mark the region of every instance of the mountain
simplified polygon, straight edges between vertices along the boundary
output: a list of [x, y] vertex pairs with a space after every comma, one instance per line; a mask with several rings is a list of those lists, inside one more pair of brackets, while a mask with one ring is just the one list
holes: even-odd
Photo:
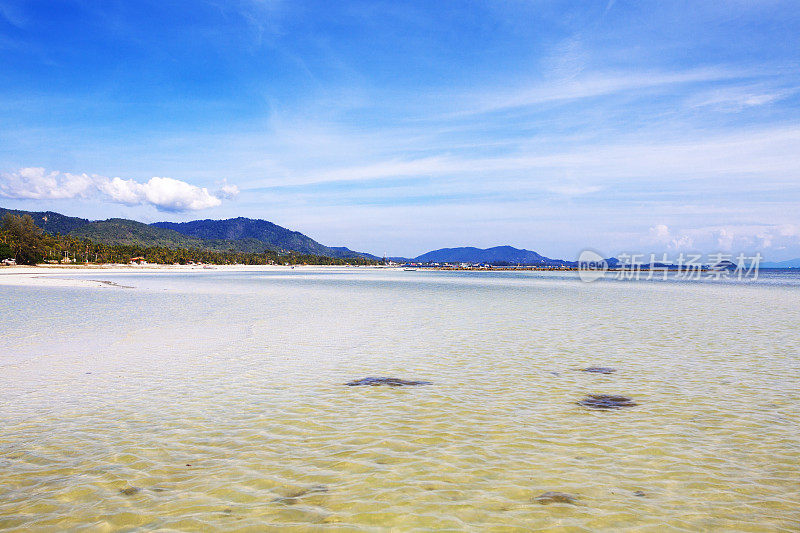
[[116, 218], [106, 220], [91, 222], [70, 232], [71, 236], [89, 239], [95, 242], [112, 245], [125, 245], [158, 246], [173, 248], [203, 247], [203, 241], [199, 239], [191, 239], [175, 231], [154, 227], [150, 225], [131, 220]]
[[171, 230], [188, 237], [211, 240], [239, 241], [244, 240], [265, 243], [274, 249], [285, 250], [291, 250], [304, 253], [334, 257], [367, 257], [373, 259], [378, 259], [370, 254], [355, 252], [345, 247], [331, 247], [325, 246], [299, 232], [287, 229], [265, 220], [253, 219], [239, 217], [234, 219], [220, 220], [198, 220], [180, 223], [170, 222], [158, 222], [151, 225], [155, 227]]
[[91, 222], [86, 219], [74, 217], [70, 217], [62, 214], [50, 211], [42, 212], [33, 212], [7, 209], [0, 207], [0, 219], [7, 213], [18, 215], [23, 215], [27, 214], [31, 216], [36, 224], [46, 232], [52, 234], [60, 234], [65, 235]]
[[760, 268], [800, 268], [800, 258], [799, 258], [789, 260], [777, 262], [764, 262], [760, 263]]
[[193, 248], [217, 251], [225, 251], [249, 253], [259, 253], [276, 250], [276, 246], [254, 239], [203, 239], [184, 235], [174, 230], [155, 226], [125, 219], [107, 219], [109, 220], [92, 222], [73, 231], [70, 235], [81, 238], [86, 238], [95, 242], [112, 245], [124, 245], [157, 246], [174, 249], [179, 248]]
[[[154, 246], [169, 248], [188, 248], [249, 253], [263, 253], [267, 251], [289, 251], [340, 258], [358, 258], [379, 259], [373, 255], [354, 251], [344, 247], [332, 247], [326, 246], [299, 232], [290, 230], [265, 220], [245, 218], [241, 217], [223, 220], [206, 219], [180, 223], [172, 222], [158, 222], [150, 224], [119, 218], [97, 221], [67, 216], [53, 212], [34, 212], [11, 210], [0, 208], [0, 218], [7, 212], [30, 215], [47, 233], [68, 235], [110, 245], [125, 245]], [[533, 251], [505, 245], [484, 249], [472, 247], [445, 248], [428, 252], [412, 259], [416, 262], [516, 264], [527, 265], [574, 265], [574, 262], [547, 258]]]
[[53, 212], [32, 212], [0, 208], [0, 218], [7, 212], [18, 215], [29, 214], [46, 233], [68, 235], [110, 245], [124, 245], [157, 246], [169, 248], [192, 248], [249, 253], [263, 253], [267, 251], [289, 251], [340, 258], [351, 258], [362, 257], [372, 259], [378, 258], [369, 254], [356, 252], [344, 247], [327, 247], [299, 232], [289, 230], [268, 221], [243, 218], [224, 220], [200, 220], [182, 223], [162, 222], [147, 224], [127, 219], [115, 218], [99, 221], [67, 216]]
[[472, 247], [444, 248], [428, 252], [413, 259], [414, 262], [485, 263], [497, 264], [501, 263], [531, 265], [554, 265], [569, 264], [565, 261], [550, 259], [530, 250], [516, 248], [509, 246], [499, 246], [483, 249]]

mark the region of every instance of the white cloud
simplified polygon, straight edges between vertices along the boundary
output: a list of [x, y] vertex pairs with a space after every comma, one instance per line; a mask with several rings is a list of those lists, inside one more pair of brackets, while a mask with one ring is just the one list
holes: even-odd
[[780, 250], [800, 245], [800, 228], [792, 224], [780, 225], [735, 225], [688, 228], [674, 230], [663, 224], [659, 224], [650, 228], [648, 241], [650, 245], [663, 246], [672, 251], [703, 251], [708, 252], [715, 251], [731, 253], [759, 251], [763, 253], [775, 249]]
[[784, 224], [776, 227], [779, 236], [786, 237], [800, 237], [800, 226], [792, 224]]
[[224, 183], [218, 190], [215, 194], [215, 196], [221, 199], [232, 199], [238, 196], [240, 192], [239, 186], [230, 184]]
[[76, 175], [67, 173], [49, 172], [39, 166], [29, 168], [22, 168], [15, 172], [0, 174], [0, 196], [11, 198], [40, 199], [59, 199], [83, 197], [89, 194], [93, 188], [93, 178], [85, 174]]
[[98, 182], [98, 189], [113, 201], [130, 205], [151, 204], [162, 210], [173, 211], [199, 210], [217, 206], [221, 204], [221, 200], [212, 194], [205, 188], [201, 188], [173, 178], [154, 177], [144, 183], [140, 183], [133, 180], [124, 180], [118, 177], [110, 180]]
[[664, 224], [657, 224], [649, 229], [650, 242], [663, 246], [670, 250], [687, 250], [694, 247], [694, 239], [688, 234], [682, 234], [674, 235], [668, 226]]
[[650, 228], [650, 234], [653, 239], [659, 241], [668, 240], [670, 236], [669, 229], [667, 225], [663, 224], [659, 224]]
[[112, 178], [95, 175], [62, 173], [57, 171], [47, 172], [43, 167], [21, 168], [14, 172], [0, 174], [0, 196], [8, 198], [23, 199], [55, 199], [86, 198], [98, 195], [104, 200], [129, 205], [151, 205], [160, 210], [169, 211], [181, 211], [200, 210], [219, 206], [224, 198], [232, 198], [238, 194], [238, 186], [225, 184], [216, 194], [210, 193], [207, 188], [195, 186], [180, 180], [164, 177], [153, 177], [144, 183], [132, 179]]
[[106, 195], [114, 201], [120, 203], [131, 205], [137, 204], [141, 202], [141, 185], [131, 180], [123, 180], [120, 178], [116, 177], [98, 184], [98, 188]]
[[735, 237], [735, 233], [731, 231], [726, 228], [721, 228], [717, 233], [717, 243], [721, 250], [730, 250], [733, 244]]

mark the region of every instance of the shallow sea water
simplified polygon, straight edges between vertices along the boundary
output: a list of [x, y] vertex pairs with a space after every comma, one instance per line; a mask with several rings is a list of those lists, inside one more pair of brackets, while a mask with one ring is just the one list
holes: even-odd
[[[800, 527], [800, 275], [765, 274], [756, 282], [601, 281], [581, 284], [572, 274], [525, 272], [407, 272], [394, 270], [300, 268], [262, 271], [82, 275], [135, 287], [0, 287], [0, 528], [8, 530], [336, 530], [340, 531], [429, 530], [797, 531]], [[576, 404], [586, 393], [629, 395], [638, 406], [615, 410], [592, 410]], [[370, 375], [432, 381], [420, 387], [346, 387], [342, 383]], [[534, 498], [550, 490], [575, 495], [575, 503], [539, 504]], [[616, 368], [612, 375], [579, 372], [586, 365]]]

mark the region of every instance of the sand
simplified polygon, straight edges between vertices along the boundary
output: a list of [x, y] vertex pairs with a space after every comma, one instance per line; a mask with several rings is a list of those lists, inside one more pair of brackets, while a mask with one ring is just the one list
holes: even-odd
[[[312, 269], [328, 269], [357, 268], [351, 267], [320, 265], [295, 266], [261, 265], [159, 265], [155, 264], [139, 265], [107, 264], [103, 265], [48, 265], [26, 266], [0, 266], [0, 286], [76, 287], [102, 287], [129, 288], [108, 280], [80, 279], [88, 274], [97, 274], [101, 276], [120, 274], [131, 275], [131, 274], [180, 273], [195, 272], [199, 274], [217, 271], [284, 271], [294, 268], [307, 270]], [[387, 268], [385, 267], [357, 267], [361, 268]]]

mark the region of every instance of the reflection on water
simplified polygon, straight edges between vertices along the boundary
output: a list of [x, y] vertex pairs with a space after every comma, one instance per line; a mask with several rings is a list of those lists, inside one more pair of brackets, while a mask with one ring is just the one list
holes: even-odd
[[[385, 527], [495, 530], [548, 528], [757, 530], [798, 527], [800, 356], [798, 278], [737, 284], [602, 281], [584, 285], [562, 274], [407, 272], [348, 269], [297, 269], [285, 272], [107, 275], [103, 278], [136, 288], [2, 288], [0, 337], [0, 527], [9, 529], [142, 528], [262, 530], [266, 527], [370, 529]], [[591, 394], [626, 396], [638, 405], [615, 409], [590, 409], [577, 403]], [[369, 375], [431, 381], [425, 386], [344, 386]], [[614, 368], [614, 373], [581, 371], [589, 367]]]

